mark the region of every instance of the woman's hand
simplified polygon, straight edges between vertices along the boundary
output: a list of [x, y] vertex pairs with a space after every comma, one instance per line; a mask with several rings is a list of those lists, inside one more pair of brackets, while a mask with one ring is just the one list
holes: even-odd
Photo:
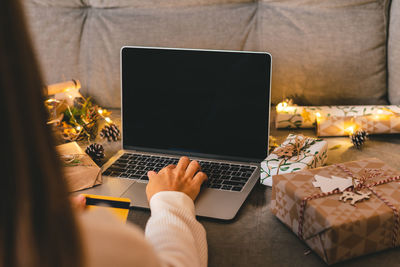
[[80, 194], [80, 195], [70, 197], [71, 204], [72, 210], [79, 213], [84, 211], [86, 207], [86, 198], [85, 196]]
[[200, 171], [200, 164], [196, 161], [192, 161], [187, 157], [181, 157], [177, 165], [169, 165], [161, 170], [157, 173], [153, 171], [148, 171], [149, 182], [146, 188], [146, 192], [149, 203], [151, 198], [155, 194], [161, 191], [177, 191], [182, 192], [186, 194], [194, 201], [199, 193], [201, 185], [207, 179], [207, 175]]

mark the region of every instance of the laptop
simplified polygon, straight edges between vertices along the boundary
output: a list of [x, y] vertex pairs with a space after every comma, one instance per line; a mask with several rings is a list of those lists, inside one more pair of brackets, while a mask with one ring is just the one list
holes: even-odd
[[151, 170], [158, 171], [170, 164], [176, 164], [180, 157], [184, 155], [199, 162], [202, 170], [208, 175], [208, 181], [204, 183], [195, 203], [196, 215], [206, 217], [227, 220], [233, 219], [258, 180], [260, 175], [260, 163], [267, 155], [268, 147], [271, 73], [271, 55], [264, 52], [226, 51], [145, 47], [122, 47], [121, 52], [121, 83], [122, 149], [102, 167], [103, 177], [103, 184], [84, 191], [85, 193], [127, 198], [131, 199], [131, 206], [139, 208], [149, 208], [145, 190], [148, 181], [147, 172]]

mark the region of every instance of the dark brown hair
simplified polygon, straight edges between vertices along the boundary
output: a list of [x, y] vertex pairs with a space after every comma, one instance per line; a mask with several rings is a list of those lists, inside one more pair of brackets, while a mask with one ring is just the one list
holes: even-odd
[[56, 266], [77, 267], [82, 266], [82, 250], [78, 230], [68, 198], [66, 186], [54, 148], [51, 134], [46, 125], [46, 112], [44, 108], [42, 91], [43, 83], [27, 30], [20, 2], [16, 0], [0, 0], [0, 122], [2, 134], [1, 142], [0, 187], [0, 266], [7, 267], [22, 266]]

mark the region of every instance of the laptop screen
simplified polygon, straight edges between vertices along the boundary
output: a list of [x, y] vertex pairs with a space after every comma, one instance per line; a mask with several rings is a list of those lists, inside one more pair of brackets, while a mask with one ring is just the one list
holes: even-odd
[[207, 156], [213, 158], [252, 161], [261, 161], [267, 154], [269, 120], [271, 56], [266, 53], [154, 48], [124, 47], [121, 52], [123, 148], [150, 151], [156, 151], [189, 156]]

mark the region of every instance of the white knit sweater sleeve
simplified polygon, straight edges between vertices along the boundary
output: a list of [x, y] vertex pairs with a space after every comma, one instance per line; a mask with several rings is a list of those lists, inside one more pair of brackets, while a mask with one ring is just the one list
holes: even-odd
[[151, 216], [146, 226], [145, 233], [146, 238], [153, 246], [163, 266], [185, 267], [188, 266], [200, 267], [207, 266], [208, 253], [207, 249], [206, 232], [202, 225], [196, 220], [194, 204], [192, 200], [184, 193], [172, 191], [163, 191], [154, 195], [150, 201]]

